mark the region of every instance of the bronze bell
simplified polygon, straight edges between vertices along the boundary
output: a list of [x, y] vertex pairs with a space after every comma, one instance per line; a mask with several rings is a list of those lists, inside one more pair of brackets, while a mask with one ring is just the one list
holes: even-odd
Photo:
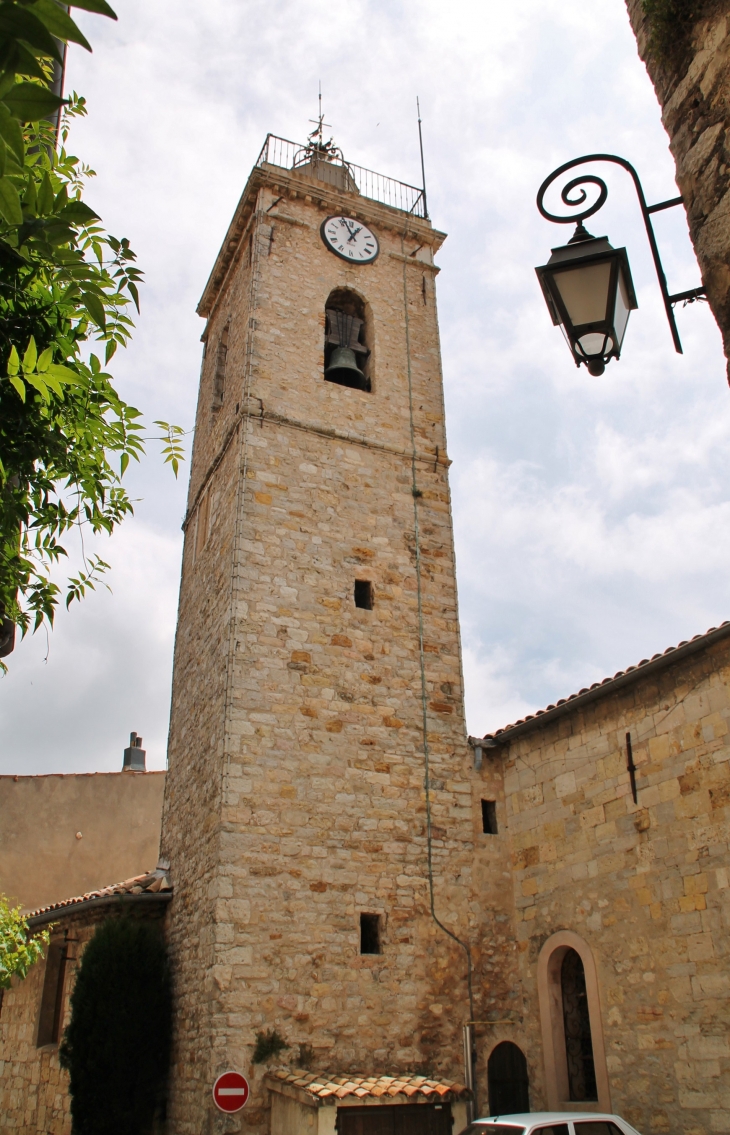
[[356, 389], [367, 390], [368, 386], [366, 377], [357, 365], [355, 353], [351, 347], [339, 346], [334, 349], [328, 366], [325, 371], [325, 379], [329, 381]]

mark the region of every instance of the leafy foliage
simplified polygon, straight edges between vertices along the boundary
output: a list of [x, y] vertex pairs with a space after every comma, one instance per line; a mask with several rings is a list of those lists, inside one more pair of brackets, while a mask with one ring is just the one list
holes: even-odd
[[84, 951], [71, 998], [71, 1018], [60, 1047], [61, 1064], [70, 1074], [71, 1111], [74, 1135], [144, 1135], [152, 1129], [156, 1110], [162, 1098], [169, 1064], [171, 1028], [171, 988], [166, 953], [159, 924], [127, 917], [109, 919], [100, 925]]
[[0, 990], [9, 989], [13, 975], [24, 979], [32, 965], [44, 957], [44, 947], [48, 944], [50, 936], [49, 929], [29, 938], [26, 920], [20, 914], [21, 907], [11, 908], [5, 896], [0, 893]]
[[695, 25], [707, 12], [713, 0], [642, 0], [643, 10], [650, 23], [650, 48], [657, 58], [666, 63], [676, 61], [685, 54]]
[[289, 1046], [275, 1028], [264, 1032], [257, 1032], [256, 1037], [256, 1043], [252, 1059], [253, 1064], [262, 1063], [269, 1059], [273, 1056], [277, 1056], [281, 1051], [289, 1047]]
[[[129, 308], [139, 309], [140, 272], [128, 240], [107, 235], [94, 211], [81, 199], [85, 183], [95, 173], [66, 149], [71, 119], [86, 114], [85, 100], [75, 94], [63, 101], [53, 90], [53, 67], [61, 62], [58, 39], [91, 48], [80, 30], [56, 0], [0, 0], [0, 613], [25, 630], [53, 620], [61, 589], [50, 579], [50, 568], [68, 553], [60, 541], [71, 532], [110, 533], [134, 508], [121, 482], [130, 460], [139, 460], [146, 446], [140, 411], [124, 402], [106, 369], [118, 348], [128, 343], [133, 325]], [[92, 588], [108, 566], [98, 557], [84, 558], [84, 571], [67, 582], [66, 606]], [[157, 421], [165, 457], [176, 476], [182, 456], [180, 427]], [[116, 18], [105, 0], [75, 0], [74, 7]], [[45, 116], [59, 113], [64, 108], [60, 132]], [[99, 355], [85, 348], [91, 339], [100, 344]]]

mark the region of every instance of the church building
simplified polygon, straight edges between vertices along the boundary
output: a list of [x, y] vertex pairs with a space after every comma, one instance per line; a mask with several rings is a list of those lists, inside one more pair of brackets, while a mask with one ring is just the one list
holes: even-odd
[[[34, 912], [30, 926], [56, 924], [46, 966], [6, 992], [0, 1016], [0, 1129], [19, 1135], [69, 1135], [68, 1092], [56, 1055], [77, 962], [98, 918], [133, 906], [138, 916], [164, 918], [175, 989], [174, 1045], [163, 1131], [171, 1135], [459, 1135], [473, 1116], [547, 1110], [618, 1113], [644, 1135], [712, 1135], [730, 1130], [730, 622], [663, 651], [484, 738], [468, 737], [465, 719], [434, 262], [445, 235], [430, 224], [423, 191], [352, 165], [318, 129], [302, 147], [270, 135], [250, 175], [198, 307], [206, 323], [185, 535], [159, 865], [143, 876]], [[228, 1114], [217, 1107], [212, 1086], [229, 1070], [246, 1076], [251, 1092], [244, 1106]], [[545, 1135], [611, 1135], [607, 1122], [595, 1122], [543, 1129]]]
[[[374, 1133], [460, 1131], [469, 1115], [546, 1109], [617, 1110], [645, 1133], [726, 1131], [729, 1122], [728, 975], [728, 624], [481, 740], [466, 737], [434, 264], [445, 235], [432, 227], [423, 192], [348, 163], [319, 130], [301, 147], [269, 135], [248, 181], [199, 304], [206, 326], [183, 562], [162, 845], [176, 884], [167, 924], [179, 995], [169, 1117], [175, 1135], [215, 1131]], [[227, 1068], [249, 1075], [252, 1098], [234, 1119], [215, 1115], [210, 1085]], [[257, 1063], [264, 1043], [285, 1045], [276, 1061]]]

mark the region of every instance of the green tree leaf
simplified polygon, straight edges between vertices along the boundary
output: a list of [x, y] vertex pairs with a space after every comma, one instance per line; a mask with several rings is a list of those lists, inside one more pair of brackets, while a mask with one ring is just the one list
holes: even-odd
[[0, 5], [0, 41], [8, 42], [14, 39], [21, 40], [37, 50], [61, 63], [62, 59], [57, 42], [44, 25], [29, 8], [7, 2]]
[[26, 397], [26, 391], [24, 382], [16, 376], [9, 375], [8, 377], [10, 382], [19, 395], [23, 403], [25, 403]]
[[30, 340], [22, 361], [22, 367], [24, 374], [31, 372], [35, 369], [37, 358], [37, 349], [34, 337], [31, 336]]
[[0, 893], [0, 989], [10, 989], [12, 978], [25, 979], [32, 965], [44, 957], [44, 948], [50, 940], [50, 928], [29, 937], [27, 919], [22, 916], [20, 907], [11, 908], [6, 897]]
[[7, 363], [7, 371], [9, 375], [17, 375], [20, 368], [20, 361], [16, 347], [12, 345], [9, 352]]
[[22, 131], [20, 124], [7, 107], [0, 102], [0, 134], [19, 162], [23, 164], [24, 158], [24, 147]]
[[37, 207], [40, 214], [45, 215], [50, 214], [53, 208], [54, 196], [53, 188], [48, 171], [44, 171], [37, 197]]
[[63, 41], [74, 42], [91, 51], [91, 47], [86, 38], [68, 14], [53, 0], [35, 0], [28, 10], [38, 17], [49, 31], [57, 38]]
[[75, 199], [71, 201], [61, 209], [59, 216], [64, 219], [77, 223], [85, 223], [100, 219], [98, 215], [87, 205], [83, 201]]
[[17, 189], [11, 180], [7, 176], [0, 178], [0, 215], [11, 225], [18, 225], [22, 224], [23, 218], [20, 198]]
[[106, 2], [106, 0], [74, 0], [73, 7], [81, 9], [95, 13], [104, 15], [116, 20], [117, 16], [113, 10]]
[[84, 385], [82, 377], [70, 368], [60, 364], [51, 364], [47, 369], [49, 374], [55, 378], [60, 382], [73, 385]]
[[81, 299], [90, 316], [100, 329], [105, 330], [106, 326], [106, 314], [103, 303], [97, 294], [86, 291], [81, 294]]
[[44, 350], [38, 359], [36, 367], [38, 373], [42, 374], [49, 370], [49, 367], [52, 361], [53, 353], [53, 348], [49, 347]]
[[13, 87], [3, 97], [3, 102], [12, 115], [21, 121], [34, 122], [47, 117], [67, 102], [37, 83], [29, 82], [20, 82]]

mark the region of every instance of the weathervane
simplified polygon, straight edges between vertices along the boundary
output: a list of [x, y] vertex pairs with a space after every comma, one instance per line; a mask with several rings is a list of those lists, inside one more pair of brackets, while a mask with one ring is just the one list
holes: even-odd
[[324, 116], [322, 108], [322, 94], [320, 81], [318, 94], [319, 104], [319, 113], [317, 118], [309, 121], [316, 127], [308, 136], [307, 151], [312, 155], [318, 155], [329, 161], [337, 160], [344, 162], [342, 152], [334, 143], [332, 137], [325, 143], [323, 132], [324, 128], [331, 129], [331, 125], [324, 122]]

